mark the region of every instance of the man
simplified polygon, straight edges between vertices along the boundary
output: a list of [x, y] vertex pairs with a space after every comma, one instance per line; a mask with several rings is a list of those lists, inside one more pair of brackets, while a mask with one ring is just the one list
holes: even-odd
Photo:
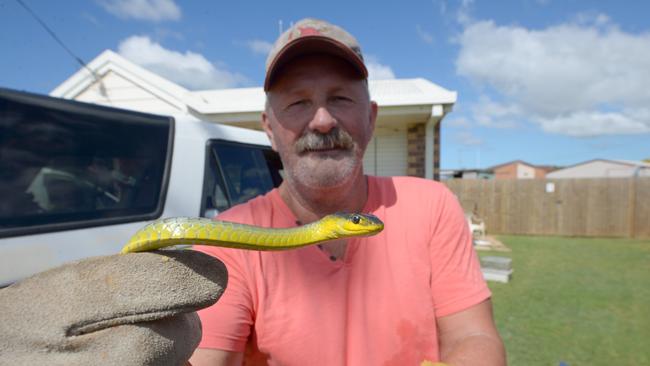
[[439, 183], [410, 177], [388, 178], [371, 177], [363, 175], [362, 158], [373, 131], [378, 107], [369, 98], [366, 69], [358, 42], [343, 29], [320, 20], [303, 19], [280, 36], [269, 56], [264, 87], [268, 99], [261, 123], [284, 164], [284, 181], [278, 189], [222, 213], [219, 219], [270, 227], [288, 227], [312, 222], [327, 214], [339, 211], [373, 213], [385, 222], [385, 231], [374, 237], [338, 241], [286, 252], [259, 252], [203, 247], [198, 249], [219, 258], [228, 267], [229, 281], [225, 293], [217, 304], [199, 313], [203, 326], [203, 339], [190, 361], [195, 366], [248, 364], [299, 365], [419, 365], [424, 361], [441, 361], [455, 365], [505, 365], [505, 352], [493, 322], [489, 290], [482, 278], [462, 211], [453, 195]]

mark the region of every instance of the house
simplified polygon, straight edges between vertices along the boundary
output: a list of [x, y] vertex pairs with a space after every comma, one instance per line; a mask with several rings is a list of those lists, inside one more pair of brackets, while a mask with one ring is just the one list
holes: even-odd
[[[260, 130], [260, 114], [264, 108], [265, 96], [262, 87], [193, 91], [188, 90], [127, 60], [114, 52], [106, 50], [52, 91], [49, 95], [65, 98], [152, 113], [169, 115], [190, 114], [202, 120]], [[440, 166], [440, 133], [441, 121], [451, 111], [458, 95], [422, 78], [409, 79], [371, 80], [369, 86], [371, 96], [379, 105], [375, 134], [367, 149], [364, 159], [364, 167], [367, 173], [377, 175], [407, 175], [438, 179]]]
[[543, 166], [536, 166], [521, 160], [516, 160], [487, 168], [492, 171], [496, 180], [509, 179], [540, 179], [545, 177], [549, 171], [553, 170], [553, 167]]
[[494, 177], [492, 171], [485, 169], [458, 169], [454, 170], [451, 169], [447, 170], [441, 170], [441, 180], [454, 179], [493, 179]]
[[605, 178], [638, 177], [650, 177], [650, 163], [639, 161], [618, 160], [606, 159], [594, 159], [553, 171], [545, 176], [549, 179], [563, 179], [586, 178]]

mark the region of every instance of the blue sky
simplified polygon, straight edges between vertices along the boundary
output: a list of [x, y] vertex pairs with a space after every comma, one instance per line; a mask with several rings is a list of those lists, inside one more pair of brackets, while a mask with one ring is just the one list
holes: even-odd
[[[650, 18], [649, 1], [513, 0], [346, 1], [332, 0], [320, 2], [288, 1], [221, 1], [125, 0], [67, 1], [24, 0], [77, 56], [87, 63], [104, 50], [111, 49], [141, 65], [190, 89], [261, 86], [266, 52], [282, 27], [307, 16], [322, 18], [346, 28], [359, 39], [373, 78], [424, 78], [458, 93], [458, 103], [442, 125], [442, 168], [483, 168], [517, 159], [540, 165], [569, 165], [596, 158], [636, 160], [650, 158]], [[79, 64], [41, 28], [15, 0], [0, 0], [0, 86], [46, 94], [78, 70]]]

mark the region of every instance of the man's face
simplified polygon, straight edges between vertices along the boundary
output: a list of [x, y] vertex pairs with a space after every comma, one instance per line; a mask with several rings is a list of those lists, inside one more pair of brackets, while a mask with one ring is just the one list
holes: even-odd
[[279, 152], [288, 178], [301, 185], [316, 188], [326, 188], [339, 186], [356, 177], [362, 170], [362, 161], [364, 152], [373, 132], [377, 109], [376, 103], [370, 101], [365, 81], [359, 80], [354, 69], [346, 62], [338, 58], [325, 55], [312, 55], [293, 60], [282, 69], [268, 92], [268, 105], [262, 117], [263, 126], [269, 137], [275, 150]]

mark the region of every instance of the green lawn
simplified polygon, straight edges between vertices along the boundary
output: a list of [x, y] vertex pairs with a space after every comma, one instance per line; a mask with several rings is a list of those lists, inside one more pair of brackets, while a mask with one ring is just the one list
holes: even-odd
[[499, 252], [478, 252], [482, 256], [487, 255], [510, 256], [513, 260], [513, 280], [507, 284], [488, 282], [492, 291], [496, 322], [507, 348], [509, 365], [559, 365], [562, 360], [569, 366], [588, 365], [650, 365], [650, 240], [602, 239], [508, 236], [501, 236], [500, 240], [513, 250], [509, 253]]

